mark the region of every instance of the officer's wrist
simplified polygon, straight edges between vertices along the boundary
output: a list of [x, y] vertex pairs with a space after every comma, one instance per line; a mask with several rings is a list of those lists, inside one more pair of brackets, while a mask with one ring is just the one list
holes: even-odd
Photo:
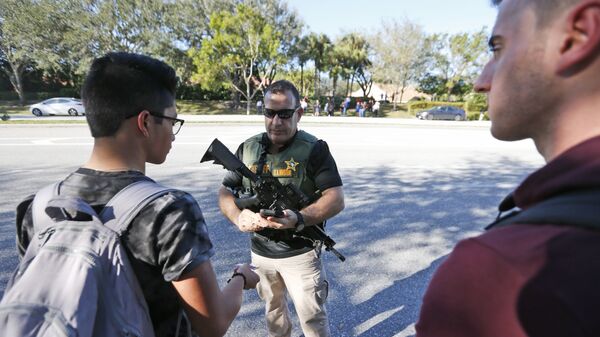
[[303, 215], [298, 210], [294, 210], [292, 211], [296, 214], [297, 220], [297, 221], [294, 228], [296, 232], [300, 232], [301, 231], [305, 228], [306, 224], [305, 224]]

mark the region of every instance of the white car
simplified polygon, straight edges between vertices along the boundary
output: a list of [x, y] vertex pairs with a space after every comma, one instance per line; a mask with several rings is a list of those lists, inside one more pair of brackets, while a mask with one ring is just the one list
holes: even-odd
[[79, 99], [71, 98], [66, 98], [61, 97], [57, 98], [52, 98], [30, 106], [30, 110], [32, 114], [36, 116], [55, 115], [73, 115], [71, 116], [85, 115], [85, 111], [84, 107], [82, 103]]

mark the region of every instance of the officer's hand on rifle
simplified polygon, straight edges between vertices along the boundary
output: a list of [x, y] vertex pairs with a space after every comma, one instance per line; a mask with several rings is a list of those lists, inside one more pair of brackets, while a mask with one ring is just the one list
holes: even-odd
[[237, 225], [240, 230], [244, 232], [252, 232], [259, 231], [269, 226], [269, 222], [264, 218], [259, 215], [259, 214], [247, 209], [241, 211], [238, 217]]
[[296, 225], [298, 221], [298, 218], [295, 212], [289, 209], [287, 209], [282, 212], [284, 213], [282, 217], [268, 216], [265, 219], [269, 221], [267, 227], [275, 229], [292, 229], [296, 228]]

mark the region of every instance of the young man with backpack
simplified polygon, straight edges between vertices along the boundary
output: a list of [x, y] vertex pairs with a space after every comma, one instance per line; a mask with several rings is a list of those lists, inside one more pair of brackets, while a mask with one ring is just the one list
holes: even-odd
[[[82, 99], [86, 109], [86, 118], [95, 143], [88, 161], [56, 186], [50, 201], [41, 206], [52, 219], [68, 218], [67, 226], [75, 227], [82, 216], [67, 212], [73, 209], [104, 219], [123, 213], [118, 210], [125, 202], [117, 202], [119, 191], [135, 197], [129, 186], [136, 183], [151, 187], [156, 185], [145, 173], [146, 163], [159, 164], [164, 162], [183, 120], [177, 118], [175, 103], [176, 76], [174, 70], [163, 62], [141, 55], [126, 53], [109, 53], [93, 62], [82, 89]], [[220, 290], [210, 260], [214, 252], [200, 208], [192, 196], [180, 190], [155, 188], [158, 192], [147, 205], [142, 204], [132, 213], [133, 221], [126, 221], [120, 240], [147, 305], [152, 327], [149, 333], [158, 336], [175, 336], [177, 329], [182, 329], [181, 321], [189, 321], [194, 331], [203, 336], [223, 336], [240, 309], [243, 289], [255, 288], [259, 278], [247, 264], [237, 265], [226, 287]], [[33, 230], [40, 212], [32, 209], [32, 195], [20, 204], [17, 211], [17, 238], [20, 254], [31, 255], [29, 244], [43, 245], [57, 235], [59, 227], [40, 233]], [[61, 247], [60, 251], [68, 251], [75, 255], [80, 247]], [[90, 307], [101, 304], [87, 302], [83, 297], [80, 305]], [[107, 302], [109, 296], [100, 294], [98, 301]], [[125, 325], [133, 317], [121, 317]], [[97, 323], [105, 319], [96, 315]], [[92, 206], [90, 210], [84, 210], [86, 204]], [[53, 282], [50, 278], [39, 282]], [[102, 333], [95, 331], [94, 337]], [[9, 324], [0, 320], [0, 324]]]
[[418, 337], [471, 337], [509, 336], [513, 337], [600, 336], [600, 321], [597, 316], [600, 308], [600, 168], [600, 39], [600, 0], [493, 0], [499, 11], [489, 44], [494, 57], [487, 63], [475, 85], [477, 91], [487, 93], [492, 135], [501, 140], [512, 141], [531, 138], [547, 164], [527, 177], [514, 192], [499, 205], [501, 215], [516, 206], [519, 210], [503, 216], [482, 235], [461, 241], [437, 270], [425, 295], [416, 329]]

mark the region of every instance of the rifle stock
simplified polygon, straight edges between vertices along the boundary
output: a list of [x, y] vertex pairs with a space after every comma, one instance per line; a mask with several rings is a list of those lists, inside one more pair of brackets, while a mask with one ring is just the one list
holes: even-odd
[[[251, 209], [255, 211], [259, 208], [269, 209], [281, 212], [285, 209], [295, 209], [299, 210], [310, 204], [310, 199], [295, 186], [290, 184], [283, 185], [275, 178], [271, 176], [267, 177], [262, 177], [255, 174], [246, 167], [244, 163], [240, 160], [223, 144], [218, 139], [214, 139], [200, 161], [203, 162], [213, 160], [215, 164], [221, 165], [226, 169], [237, 172], [248, 179], [253, 183], [256, 194], [249, 198], [237, 198], [235, 202], [238, 209]], [[315, 244], [321, 243], [325, 246], [325, 250], [331, 252], [343, 262], [346, 258], [333, 247], [337, 243], [332, 239], [318, 226], [307, 226], [303, 231], [293, 233], [294, 236], [309, 240]]]

